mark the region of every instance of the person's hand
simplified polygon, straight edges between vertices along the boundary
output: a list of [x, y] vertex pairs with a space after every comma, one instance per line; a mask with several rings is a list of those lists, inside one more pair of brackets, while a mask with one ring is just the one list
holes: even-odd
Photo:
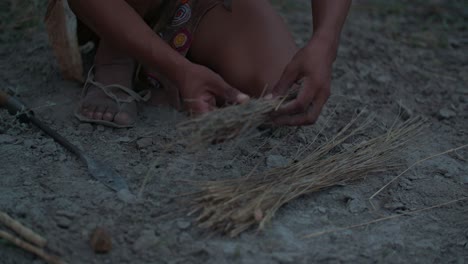
[[332, 70], [332, 65], [336, 55], [336, 48], [329, 41], [316, 37], [311, 40], [308, 45], [298, 51], [284, 71], [280, 80], [276, 85], [271, 92], [274, 97], [286, 95], [292, 86], [301, 82], [301, 86], [295, 99], [281, 106], [277, 111], [273, 113], [273, 122], [278, 125], [288, 125], [293, 126], [310, 125], [315, 123], [330, 94], [330, 90]]
[[194, 114], [201, 114], [209, 112], [215, 109], [219, 105], [226, 103], [235, 104], [243, 103], [249, 100], [249, 96], [234, 88], [224, 81], [222, 77], [206, 67], [196, 64], [190, 63], [184, 70], [176, 84], [183, 102], [185, 110]]

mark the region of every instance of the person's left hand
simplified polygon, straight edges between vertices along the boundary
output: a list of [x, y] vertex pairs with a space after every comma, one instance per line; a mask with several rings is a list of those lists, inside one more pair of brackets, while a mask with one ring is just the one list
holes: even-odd
[[273, 113], [273, 123], [280, 125], [300, 126], [314, 124], [320, 113], [330, 94], [330, 90], [332, 71], [332, 65], [336, 55], [336, 47], [329, 41], [317, 37], [311, 39], [307, 46], [298, 51], [284, 71], [280, 80], [276, 85], [271, 92], [274, 97], [285, 95], [292, 86], [302, 81], [301, 87], [296, 98], [282, 106], [278, 110]]

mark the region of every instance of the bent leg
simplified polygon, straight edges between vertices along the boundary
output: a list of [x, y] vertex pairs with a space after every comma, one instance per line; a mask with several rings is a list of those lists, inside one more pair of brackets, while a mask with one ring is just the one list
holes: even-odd
[[198, 26], [190, 51], [189, 56], [193, 62], [204, 65], [212, 69], [222, 76], [228, 83], [243, 92], [256, 97], [261, 95], [266, 85], [273, 87], [280, 78], [284, 69], [297, 51], [297, 47], [291, 35], [284, 22], [267, 0], [235, 0], [233, 3], [232, 12], [227, 11], [222, 5], [218, 5], [205, 15]]
[[[119, 104], [114, 99], [109, 97], [102, 89], [92, 84], [83, 96], [79, 110], [80, 116], [84, 116], [89, 122], [94, 122], [102, 120], [122, 126], [132, 125], [135, 121], [137, 117], [137, 108], [135, 102]], [[95, 81], [104, 85], [112, 85], [117, 84], [131, 89], [135, 63], [133, 59], [127, 54], [119, 49], [110, 41], [104, 38], [100, 37], [99, 45], [96, 54], [94, 71]], [[153, 0], [126, 0], [127, 4], [131, 7], [142, 17], [150, 10], [156, 7], [157, 1]], [[90, 15], [86, 13], [86, 8], [79, 7], [77, 2], [72, 1], [72, 6], [79, 12], [78, 16], [91, 28], [93, 20], [96, 24], [97, 19], [89, 19]], [[127, 98], [129, 95], [121, 91], [114, 91], [115, 96], [122, 99]]]

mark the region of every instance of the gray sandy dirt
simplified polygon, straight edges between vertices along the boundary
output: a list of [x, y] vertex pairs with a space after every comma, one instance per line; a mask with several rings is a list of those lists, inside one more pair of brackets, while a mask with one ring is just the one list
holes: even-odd
[[[137, 127], [130, 129], [114, 129], [79, 123], [72, 114], [80, 93], [80, 85], [62, 80], [39, 18], [29, 17], [24, 23], [25, 15], [43, 14], [42, 6], [27, 5], [29, 12], [21, 12], [12, 3], [1, 3], [0, 46], [0, 89], [13, 92], [32, 107], [42, 120], [94, 156], [108, 163], [124, 176], [135, 193], [141, 188], [149, 167], [155, 167], [140, 199], [134, 204], [122, 203], [114, 193], [90, 177], [85, 168], [77, 159], [36, 128], [18, 122], [4, 110], [0, 110], [0, 208], [47, 238], [52, 251], [70, 263], [385, 263], [466, 263], [468, 258], [468, 201], [464, 200], [425, 211], [355, 228], [347, 228], [305, 239], [305, 235], [361, 224], [380, 218], [429, 207], [468, 197], [468, 150], [462, 150], [427, 161], [415, 167], [378, 195], [374, 201], [376, 210], [369, 205], [368, 198], [403, 169], [383, 172], [354, 185], [336, 187], [298, 199], [282, 208], [272, 222], [261, 232], [249, 231], [234, 239], [210, 233], [197, 227], [193, 217], [186, 216], [190, 208], [180, 195], [197, 190], [186, 181], [233, 178], [249, 173], [259, 161], [263, 168], [278, 166], [301, 150], [323, 129], [320, 142], [332, 136], [349, 121], [356, 112], [364, 109], [376, 119], [364, 136], [371, 136], [382, 132], [393, 124], [415, 116], [423, 116], [430, 123], [423, 136], [410, 143], [401, 159], [406, 167], [428, 156], [468, 143], [468, 60], [467, 1], [462, 1], [356, 1], [343, 34], [341, 46], [335, 68], [331, 98], [318, 124], [312, 127], [280, 129], [251, 139], [212, 146], [203, 151], [192, 153], [179, 146], [167, 151], [166, 145], [177, 140], [176, 124], [188, 117], [168, 108], [143, 107]], [[309, 0], [273, 1], [288, 23], [299, 45], [303, 45], [310, 35], [310, 13]], [[38, 258], [0, 240], [0, 263], [43, 263]], [[110, 231], [114, 248], [107, 254], [94, 254], [89, 244], [90, 231], [99, 226]]]

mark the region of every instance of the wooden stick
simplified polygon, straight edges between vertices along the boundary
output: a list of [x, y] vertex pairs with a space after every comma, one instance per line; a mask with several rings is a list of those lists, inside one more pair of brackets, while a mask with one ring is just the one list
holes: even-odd
[[26, 227], [19, 222], [10, 217], [9, 215], [5, 213], [0, 211], [0, 223], [2, 223], [7, 227], [11, 229], [26, 240], [42, 248], [43, 247], [45, 246], [47, 242], [46, 239], [36, 233], [30, 229]]
[[35, 246], [15, 236], [4, 231], [0, 231], [0, 238], [12, 243], [17, 246], [21, 248], [38, 256], [48, 263], [51, 264], [66, 264], [66, 262], [62, 261], [59, 257], [46, 253], [43, 249]]

